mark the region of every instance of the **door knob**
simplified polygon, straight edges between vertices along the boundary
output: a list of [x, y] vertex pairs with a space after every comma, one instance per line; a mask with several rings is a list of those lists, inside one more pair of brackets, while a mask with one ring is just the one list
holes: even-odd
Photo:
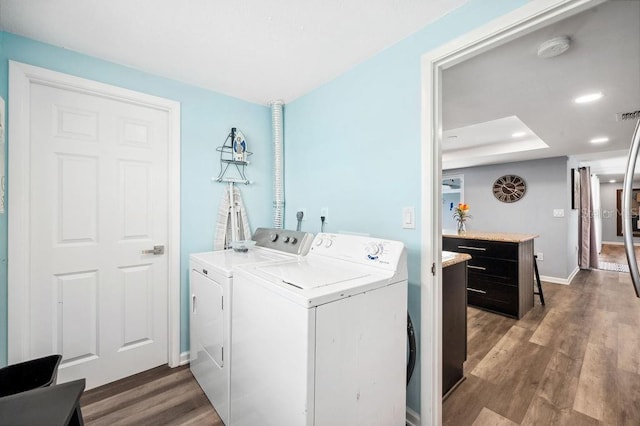
[[147, 254], [160, 255], [164, 254], [164, 245], [156, 245], [150, 250], [144, 250], [143, 249], [142, 254]]

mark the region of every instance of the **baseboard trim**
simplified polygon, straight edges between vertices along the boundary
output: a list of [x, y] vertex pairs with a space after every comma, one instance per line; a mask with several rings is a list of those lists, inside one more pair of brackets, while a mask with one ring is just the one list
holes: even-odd
[[571, 282], [576, 275], [579, 271], [579, 269], [577, 266], [571, 274], [570, 274], [568, 278], [562, 278], [547, 276], [540, 276], [541, 281], [546, 282], [557, 284], [566, 285], [570, 285]]
[[420, 415], [413, 410], [407, 406], [406, 409], [406, 425], [409, 426], [420, 426]]
[[[624, 242], [616, 241], [602, 241], [602, 245], [608, 244], [609, 245], [624, 245]], [[639, 247], [640, 245], [640, 243], [633, 242], [635, 247]]]
[[189, 351], [185, 351], [180, 354], [179, 365], [180, 366], [182, 366], [188, 364], [190, 360], [190, 353]]

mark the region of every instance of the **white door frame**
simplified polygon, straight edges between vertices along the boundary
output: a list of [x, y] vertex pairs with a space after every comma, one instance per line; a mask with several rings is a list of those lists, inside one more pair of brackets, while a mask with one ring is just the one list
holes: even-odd
[[421, 203], [424, 227], [422, 231], [421, 300], [421, 376], [420, 419], [421, 425], [440, 425], [442, 421], [442, 361], [441, 357], [442, 339], [441, 322], [442, 308], [442, 278], [441, 274], [442, 220], [439, 209], [432, 207], [440, 205], [442, 172], [441, 168], [442, 112], [442, 71], [463, 61], [539, 28], [604, 2], [604, 0], [534, 0], [491, 22], [423, 55], [421, 59], [421, 124], [422, 176]]
[[9, 151], [8, 180], [10, 201], [8, 205], [8, 252], [9, 256], [8, 275], [8, 363], [21, 361], [29, 351], [29, 321], [27, 304], [30, 298], [28, 285], [29, 277], [30, 239], [29, 235], [30, 187], [29, 177], [30, 151], [29, 146], [30, 134], [28, 116], [30, 98], [29, 89], [32, 82], [116, 100], [120, 100], [163, 111], [168, 114], [169, 131], [168, 152], [168, 237], [166, 250], [168, 275], [168, 340], [168, 363], [171, 368], [180, 365], [180, 143], [180, 102], [166, 99], [13, 61], [9, 61], [9, 117], [11, 121], [8, 140]]

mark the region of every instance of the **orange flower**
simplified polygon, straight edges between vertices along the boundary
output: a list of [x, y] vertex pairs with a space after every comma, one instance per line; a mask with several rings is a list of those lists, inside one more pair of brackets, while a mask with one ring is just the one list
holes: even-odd
[[471, 217], [468, 213], [470, 209], [469, 205], [465, 203], [459, 203], [457, 207], [454, 210], [454, 212], [453, 217], [459, 222], [465, 222], [468, 218], [472, 218]]

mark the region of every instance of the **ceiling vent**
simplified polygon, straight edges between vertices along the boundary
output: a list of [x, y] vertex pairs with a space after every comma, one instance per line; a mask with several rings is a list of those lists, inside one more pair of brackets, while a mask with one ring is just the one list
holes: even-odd
[[561, 55], [569, 49], [571, 43], [571, 39], [567, 36], [560, 36], [546, 41], [541, 44], [538, 49], [537, 53], [539, 58], [550, 58]]
[[616, 115], [616, 121], [622, 121], [629, 120], [640, 119], [640, 110], [635, 110], [637, 111], [618, 113]]

